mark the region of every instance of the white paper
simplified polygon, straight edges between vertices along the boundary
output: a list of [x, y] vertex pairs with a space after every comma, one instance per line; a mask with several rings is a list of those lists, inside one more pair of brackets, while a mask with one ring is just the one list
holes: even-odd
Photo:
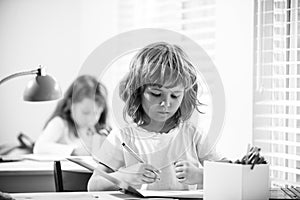
[[136, 190], [145, 197], [165, 197], [182, 198], [203, 198], [203, 190], [183, 190], [185, 191], [179, 190], [181, 191], [175, 190]]

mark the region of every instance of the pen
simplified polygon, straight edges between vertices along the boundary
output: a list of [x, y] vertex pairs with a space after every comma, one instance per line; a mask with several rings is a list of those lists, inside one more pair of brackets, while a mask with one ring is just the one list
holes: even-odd
[[[128, 146], [123, 142], [122, 145], [133, 157], [141, 163], [146, 163], [141, 157]], [[152, 172], [155, 173], [157, 177], [158, 180], [160, 180], [160, 178], [158, 174], [158, 172], [154, 171]]]

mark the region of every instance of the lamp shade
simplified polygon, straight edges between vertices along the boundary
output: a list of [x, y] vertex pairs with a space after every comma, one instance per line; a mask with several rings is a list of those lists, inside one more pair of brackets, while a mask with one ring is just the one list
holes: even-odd
[[23, 95], [23, 99], [26, 101], [44, 101], [55, 100], [61, 97], [62, 93], [60, 88], [58, 84], [51, 76], [47, 75], [38, 75], [30, 81], [29, 82], [26, 87]]

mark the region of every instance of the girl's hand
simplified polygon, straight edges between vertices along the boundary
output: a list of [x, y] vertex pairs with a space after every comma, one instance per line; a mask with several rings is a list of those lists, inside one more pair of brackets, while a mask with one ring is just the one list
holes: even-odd
[[190, 185], [202, 183], [203, 173], [203, 169], [196, 166], [192, 163], [189, 161], [181, 160], [174, 163], [175, 167], [175, 171], [177, 180], [181, 183], [189, 184]]
[[156, 173], [159, 173], [159, 171], [151, 165], [142, 163], [138, 163], [125, 168], [120, 168], [118, 171], [120, 174], [122, 180], [132, 185], [150, 184], [151, 183], [155, 182], [158, 177]]

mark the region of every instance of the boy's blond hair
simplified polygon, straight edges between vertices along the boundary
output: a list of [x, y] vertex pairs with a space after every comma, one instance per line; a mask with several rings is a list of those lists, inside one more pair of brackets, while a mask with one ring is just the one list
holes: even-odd
[[174, 119], [177, 125], [180, 120], [184, 121], [190, 118], [195, 108], [199, 111], [197, 106], [201, 104], [197, 98], [198, 87], [196, 71], [192, 63], [190, 62], [188, 57], [185, 53], [179, 46], [166, 43], [167, 42], [158, 42], [149, 45], [140, 50], [133, 58], [130, 64], [130, 70], [125, 78], [120, 84], [120, 97], [125, 103], [123, 114], [124, 119], [126, 120], [126, 114], [132, 118], [135, 123], [140, 124], [144, 122], [143, 117], [145, 113], [141, 105], [141, 97], [147, 85], [155, 85], [167, 87], [173, 87], [182, 84], [185, 90], [182, 102], [179, 108], [172, 118]]

